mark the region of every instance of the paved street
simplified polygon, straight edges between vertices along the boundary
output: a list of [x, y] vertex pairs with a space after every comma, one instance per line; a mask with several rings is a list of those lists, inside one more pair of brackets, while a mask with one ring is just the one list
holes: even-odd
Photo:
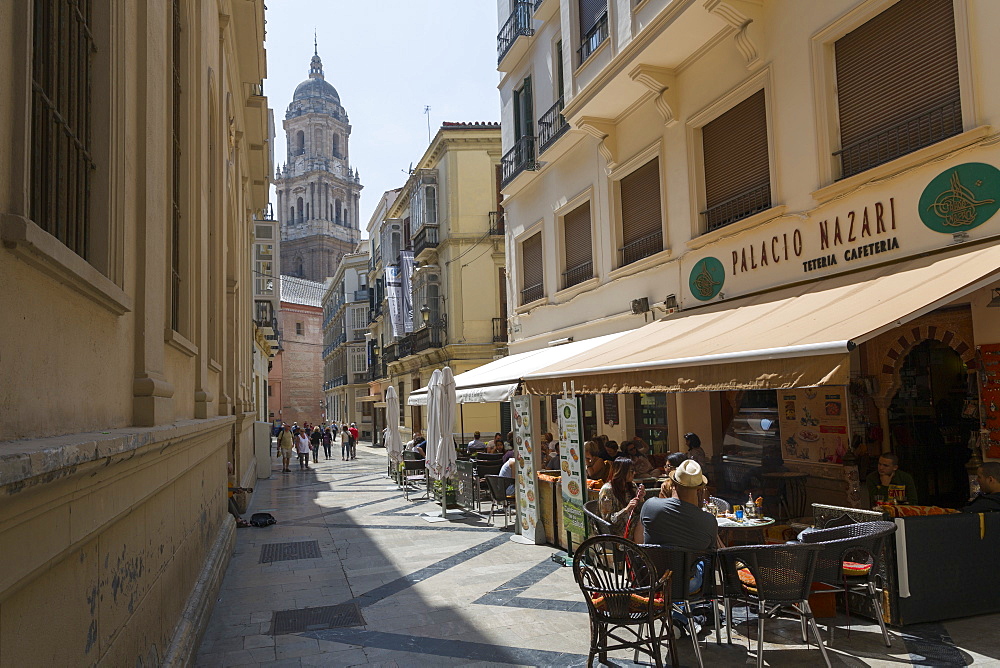
[[[587, 615], [570, 568], [562, 568], [551, 562], [552, 547], [512, 544], [510, 534], [475, 518], [451, 523], [430, 523], [419, 516], [435, 507], [425, 501], [407, 501], [385, 477], [385, 450], [361, 446], [356, 462], [322, 461], [312, 470], [281, 474], [277, 467], [271, 479], [258, 482], [249, 512], [270, 511], [279, 521], [274, 527], [239, 529], [235, 551], [198, 656], [198, 666], [262, 665], [267, 666], [459, 666], [514, 665], [585, 666], [589, 639]], [[886, 651], [875, 625], [854, 617], [848, 634], [844, 618], [829, 651], [835, 666], [923, 666], [1000, 665], [1000, 644], [995, 631], [1000, 615], [908, 628], [905, 634], [895, 631], [892, 649]], [[797, 623], [769, 621], [765, 657], [772, 666], [822, 665], [818, 651], [800, 644]], [[706, 666], [744, 666], [755, 658], [747, 652], [746, 624], [739, 610], [733, 644], [702, 643]], [[689, 640], [679, 643], [682, 666], [696, 665]], [[624, 653], [615, 658], [616, 665], [632, 665]], [[297, 544], [280, 550], [268, 546], [279, 543]]]

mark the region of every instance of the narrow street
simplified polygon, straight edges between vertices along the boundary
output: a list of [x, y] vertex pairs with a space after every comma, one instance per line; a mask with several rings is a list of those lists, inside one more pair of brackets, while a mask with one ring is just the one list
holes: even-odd
[[[384, 475], [386, 451], [360, 444], [357, 461], [322, 461], [311, 470], [282, 474], [277, 466], [271, 479], [258, 481], [248, 513], [270, 511], [279, 522], [271, 527], [242, 529], [198, 656], [198, 666], [348, 666], [361, 665], [406, 666], [492, 665], [585, 666], [589, 639], [587, 612], [570, 570], [551, 562], [552, 547], [511, 543], [509, 533], [478, 519], [431, 523], [419, 516], [436, 508], [425, 500], [407, 500]], [[876, 626], [861, 618], [841, 619], [829, 652], [834, 666], [923, 665], [927, 666], [1000, 665], [1000, 646], [993, 631], [998, 620], [996, 615], [939, 624], [921, 625], [894, 632], [893, 648], [885, 650]], [[817, 651], [800, 643], [796, 622], [768, 622], [765, 660], [772, 666], [822, 665]], [[755, 659], [747, 650], [747, 623], [738, 609], [732, 645], [715, 645], [713, 634], [701, 645], [706, 666], [743, 666]], [[689, 639], [679, 641], [681, 665], [696, 665]], [[629, 655], [611, 654], [617, 665], [632, 665]], [[756, 639], [756, 620], [749, 635]]]

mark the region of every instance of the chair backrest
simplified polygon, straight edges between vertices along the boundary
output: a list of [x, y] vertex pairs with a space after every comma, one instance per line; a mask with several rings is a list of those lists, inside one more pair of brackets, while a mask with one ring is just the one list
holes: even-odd
[[501, 453], [490, 453], [480, 452], [475, 454], [475, 459], [479, 461], [500, 461], [504, 455]]
[[[794, 544], [747, 546], [723, 548], [716, 552], [722, 563], [723, 578], [727, 596], [762, 600], [777, 604], [789, 604], [808, 599], [814, 572], [817, 555], [823, 549], [821, 545], [798, 543]], [[747, 568], [753, 579], [753, 584], [745, 584], [740, 577], [740, 570]]]
[[420, 459], [418, 460], [404, 460], [404, 474], [419, 472], [426, 470], [426, 464], [424, 459]]
[[714, 503], [720, 512], [724, 512], [727, 513], [731, 511], [731, 504], [727, 501], [723, 499], [718, 497], [710, 496], [709, 498], [710, 502]]
[[813, 503], [812, 507], [813, 517], [817, 527], [821, 529], [836, 526], [843, 526], [852, 522], [860, 522], [883, 521], [884, 515], [879, 511], [844, 507]]
[[[640, 546], [655, 568], [659, 577], [668, 570], [673, 573], [670, 596], [672, 601], [693, 601], [708, 598], [714, 598], [716, 591], [714, 569], [716, 556], [714, 551], [695, 551], [665, 546], [644, 544]], [[698, 561], [705, 561], [703, 584], [696, 592], [690, 592], [690, 580]]]
[[611, 523], [606, 520], [600, 515], [599, 508], [599, 501], [593, 500], [585, 503], [583, 508], [586, 520], [589, 522], [589, 533], [592, 535], [613, 535], [611, 528]]
[[639, 546], [623, 538], [603, 535], [590, 538], [578, 547], [574, 554], [573, 566], [574, 578], [582, 591], [592, 619], [614, 624], [639, 624], [648, 621], [657, 609], [662, 611], [669, 600], [657, 602], [655, 586], [660, 577], [653, 564]]
[[402, 451], [402, 461], [409, 461], [421, 459], [418, 453], [411, 451]]
[[477, 462], [475, 465], [475, 471], [478, 476], [494, 475], [498, 475], [503, 465], [500, 461], [495, 462]]
[[883, 557], [885, 542], [897, 529], [895, 523], [884, 521], [871, 521], [851, 524], [833, 528], [803, 531], [798, 538], [804, 543], [818, 545], [823, 548], [817, 557], [815, 579], [826, 582], [839, 582], [842, 578], [844, 560], [864, 564], [871, 564], [867, 577], [872, 580], [879, 571]]
[[486, 475], [485, 477], [491, 498], [495, 503], [502, 504], [506, 503], [507, 499], [506, 491], [509, 485], [513, 484], [513, 478], [503, 477], [496, 475]]

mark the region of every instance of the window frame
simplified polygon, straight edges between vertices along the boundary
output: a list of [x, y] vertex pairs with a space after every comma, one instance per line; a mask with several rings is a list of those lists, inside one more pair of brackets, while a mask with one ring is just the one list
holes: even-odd
[[[517, 264], [520, 269], [518, 273], [517, 296], [515, 312], [519, 313], [545, 301], [548, 294], [545, 283], [546, 274], [545, 267], [545, 245], [543, 221], [539, 220], [515, 239], [517, 258]], [[542, 295], [538, 298], [527, 302], [522, 301], [525, 288], [524, 244], [538, 234], [541, 245], [542, 266], [541, 285]]]
[[[671, 255], [670, 241], [667, 222], [667, 191], [665, 177], [665, 167], [666, 153], [662, 137], [617, 166], [608, 176], [611, 199], [611, 245], [614, 256], [610, 261], [611, 270], [608, 278], [615, 278], [625, 273], [639, 270], [647, 266], [664, 260]], [[624, 232], [621, 193], [621, 180], [647, 164], [655, 158], [659, 159], [659, 170], [660, 204], [662, 247], [661, 251], [624, 265], [619, 262], [619, 248], [623, 246]]]
[[[557, 294], [561, 296], [585, 290], [593, 284], [599, 276], [597, 238], [597, 231], [595, 223], [596, 209], [596, 196], [594, 186], [589, 186], [561, 206], [554, 212], [555, 218], [557, 266], [559, 273], [557, 288]], [[567, 215], [577, 210], [585, 204], [589, 204], [590, 208], [591, 246], [591, 256], [592, 273], [590, 277], [570, 286], [565, 286], [563, 280], [564, 273], [569, 269], [566, 265], [566, 256], [567, 246], [565, 230], [565, 220]]]

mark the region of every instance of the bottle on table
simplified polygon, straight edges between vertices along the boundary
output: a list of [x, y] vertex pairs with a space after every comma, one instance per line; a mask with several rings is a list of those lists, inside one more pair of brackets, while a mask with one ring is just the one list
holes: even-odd
[[756, 518], [756, 505], [751, 492], [745, 505], [745, 514], [747, 519], [751, 520]]

